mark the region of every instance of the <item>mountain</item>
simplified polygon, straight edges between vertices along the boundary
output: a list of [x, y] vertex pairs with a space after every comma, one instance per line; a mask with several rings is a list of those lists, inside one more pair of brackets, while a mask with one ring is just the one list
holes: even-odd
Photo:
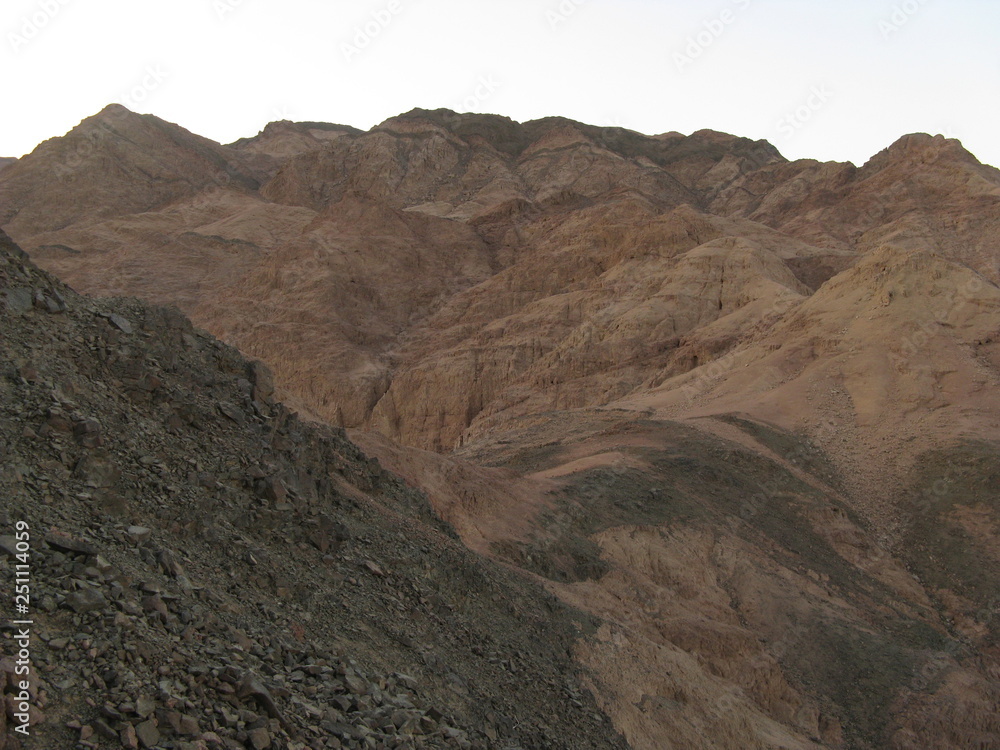
[[5, 170], [0, 199], [3, 209], [0, 219], [17, 236], [56, 231], [71, 225], [83, 226], [126, 213], [147, 212], [195, 195], [208, 186], [226, 186], [235, 190], [254, 191], [266, 177], [269, 160], [265, 157], [254, 158], [220, 145], [150, 115], [138, 116], [116, 103], [82, 122], [64, 137], [46, 140], [31, 153]]
[[[1000, 171], [980, 163], [956, 141], [922, 134], [907, 135], [863, 165], [787, 160], [770, 144], [710, 131], [652, 136], [551, 118], [521, 124], [498, 116], [415, 109], [365, 132], [341, 125], [283, 122], [224, 147], [151, 117], [113, 109], [46, 143], [0, 174], [0, 216], [34, 261], [88, 295], [125, 295], [179, 308], [207, 331], [272, 368], [276, 394], [310, 420], [340, 429], [430, 504], [411, 498], [401, 526], [457, 534], [470, 561], [498, 567], [580, 619], [583, 637], [566, 642], [580, 679], [573, 696], [589, 696], [633, 748], [928, 748], [1000, 746], [1000, 507], [1000, 257], [996, 245]], [[464, 643], [463, 621], [441, 611], [440, 637]], [[537, 660], [511, 673], [511, 690], [548, 669]], [[610, 734], [562, 735], [564, 724], [546, 736], [613, 744]], [[461, 706], [469, 732], [498, 731]], [[493, 614], [456, 607], [489, 633]], [[80, 163], [68, 156], [81, 140], [95, 144]], [[419, 558], [432, 575], [449, 576], [435, 560]], [[73, 170], [74, 180], [53, 181], [59, 168]]]

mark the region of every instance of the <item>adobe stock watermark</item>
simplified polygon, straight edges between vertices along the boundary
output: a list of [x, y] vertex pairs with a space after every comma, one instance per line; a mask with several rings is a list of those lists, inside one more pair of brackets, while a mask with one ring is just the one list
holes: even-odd
[[[153, 64], [146, 67], [143, 73], [134, 85], [122, 92], [116, 100], [126, 109], [111, 109], [104, 114], [103, 132], [109, 132], [118, 121], [123, 121], [132, 115], [132, 111], [147, 101], [152, 95], [168, 79], [169, 74], [161, 64]], [[97, 151], [100, 143], [105, 136], [98, 130], [88, 130], [84, 138], [73, 140], [74, 148], [55, 168], [56, 175], [62, 178], [81, 167], [88, 157]]]
[[153, 92], [160, 88], [163, 83], [168, 79], [169, 74], [161, 64], [155, 64], [146, 67], [143, 75], [136, 84], [123, 93], [117, 101], [128, 109], [133, 110], [147, 101]]
[[600, 119], [599, 124], [600, 127], [621, 129], [628, 130], [635, 130], [627, 125], [620, 114], [615, 113], [606, 115]]
[[392, 24], [394, 20], [403, 10], [402, 0], [390, 0], [383, 8], [372, 11], [370, 20], [356, 27], [350, 41], [341, 43], [341, 50], [346, 62], [351, 63], [364, 51]]
[[222, 21], [226, 19], [226, 16], [234, 12], [244, 4], [245, 0], [213, 0], [213, 7], [219, 20]]
[[899, 370], [931, 369], [927, 366], [918, 369], [911, 364], [912, 360], [942, 328], [954, 325], [953, 318], [991, 284], [985, 279], [977, 274], [968, 279], [956, 289], [949, 289], [938, 296], [940, 303], [934, 306], [930, 320], [920, 323], [915, 330], [903, 337], [898, 353], [894, 351], [889, 352], [889, 361]]
[[31, 675], [32, 671], [31, 650], [31, 629], [34, 622], [30, 619], [31, 611], [31, 535], [29, 524], [24, 521], [19, 521], [15, 524], [14, 547], [14, 593], [13, 600], [16, 617], [11, 623], [16, 629], [13, 639], [14, 646], [13, 655], [15, 659], [14, 680], [15, 693], [11, 697], [13, 702], [6, 707], [15, 722], [13, 726], [14, 731], [25, 736], [29, 736], [32, 714]]
[[881, 19], [878, 25], [879, 30], [884, 40], [889, 39], [900, 32], [925, 6], [929, 4], [930, 0], [905, 0], [904, 2], [894, 5], [888, 17]]
[[270, 120], [273, 122], [281, 122], [286, 121], [293, 122], [295, 121], [295, 117], [291, 108], [286, 104], [272, 106], [270, 109]]
[[557, 7], [549, 8], [546, 12], [546, 18], [549, 24], [551, 30], [555, 30], [567, 22], [584, 6], [588, 4], [591, 0], [561, 0]]
[[31, 42], [40, 36], [44, 29], [51, 24], [71, 0], [39, 0], [31, 13], [22, 17], [19, 25], [16, 30], [8, 31], [8, 40], [14, 53], [18, 53]]
[[[944, 650], [936, 652], [929, 657], [915, 677], [914, 688], [918, 690], [926, 690], [932, 688], [950, 669], [960, 666], [960, 660], [967, 652], [963, 643], [951, 637], [946, 644]], [[975, 621], [984, 626], [990, 631], [995, 631], [1000, 625], [1000, 597], [993, 597], [983, 606], [974, 612], [967, 612]]]
[[493, 97], [503, 84], [495, 79], [492, 74], [479, 75], [474, 87], [468, 94], [458, 101], [452, 109], [457, 112], [471, 112], [480, 111], [485, 103]]
[[779, 119], [776, 125], [778, 133], [786, 140], [792, 138], [799, 130], [805, 126], [824, 108], [834, 95], [833, 91], [824, 85], [813, 86], [804, 101], [792, 111]]
[[739, 14], [751, 7], [753, 0], [732, 0], [733, 8], [725, 8], [715, 16], [704, 21], [701, 30], [689, 36], [683, 49], [674, 52], [673, 59], [678, 71], [682, 72], [691, 66], [711, 48], [739, 18]]

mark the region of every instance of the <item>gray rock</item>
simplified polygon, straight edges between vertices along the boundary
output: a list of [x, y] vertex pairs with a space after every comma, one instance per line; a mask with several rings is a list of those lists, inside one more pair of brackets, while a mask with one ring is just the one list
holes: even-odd
[[84, 456], [77, 464], [74, 470], [74, 477], [82, 481], [89, 487], [97, 489], [107, 489], [115, 486], [121, 476], [121, 472], [110, 457], [105, 454], [95, 453]]
[[135, 707], [135, 713], [142, 718], [147, 718], [155, 711], [156, 705], [153, 700], [145, 696], [141, 696], [136, 700]]
[[107, 317], [110, 323], [124, 333], [129, 334], [133, 333], [133, 328], [130, 322], [123, 317], [117, 314], [112, 314]]
[[221, 413], [238, 424], [244, 424], [246, 420], [245, 414], [239, 409], [231, 403], [227, 402], [222, 402], [218, 404], [218, 408]]
[[5, 303], [8, 310], [15, 315], [23, 315], [32, 309], [33, 303], [33, 296], [30, 289], [22, 288], [5, 290], [3, 294]]
[[151, 719], [137, 725], [135, 728], [136, 735], [143, 748], [153, 748], [160, 743], [160, 733], [156, 725], [155, 720]]
[[150, 540], [153, 531], [147, 527], [134, 525], [127, 528], [127, 535], [134, 544], [138, 545]]
[[57, 532], [53, 532], [45, 536], [45, 542], [49, 547], [58, 551], [67, 553], [94, 556], [98, 554], [97, 548], [91, 543]]
[[270, 750], [272, 742], [269, 732], [263, 728], [258, 728], [253, 730], [249, 734], [249, 740], [251, 745], [254, 750]]
[[17, 539], [13, 536], [8, 536], [0, 536], [0, 555], [11, 557], [13, 557], [18, 554], [17, 547]]
[[79, 614], [99, 610], [105, 608], [108, 604], [104, 595], [100, 590], [88, 587], [74, 592], [67, 596], [66, 601], [67, 606], [75, 612]]

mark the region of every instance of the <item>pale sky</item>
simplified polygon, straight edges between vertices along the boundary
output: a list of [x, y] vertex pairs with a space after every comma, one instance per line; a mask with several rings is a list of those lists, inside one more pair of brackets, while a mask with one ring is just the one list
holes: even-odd
[[45, 138], [60, 135], [113, 101], [158, 116], [223, 143], [257, 133], [268, 121], [283, 119], [335, 122], [365, 129], [414, 107], [499, 113], [521, 121], [557, 114], [596, 125], [618, 125], [650, 134], [708, 128], [773, 142], [786, 157], [863, 162], [906, 132], [931, 132], [959, 138], [980, 160], [1000, 166], [1000, 0], [414, 0], [3, 0], [0, 22], [4, 109], [0, 122], [0, 156], [20, 156]]

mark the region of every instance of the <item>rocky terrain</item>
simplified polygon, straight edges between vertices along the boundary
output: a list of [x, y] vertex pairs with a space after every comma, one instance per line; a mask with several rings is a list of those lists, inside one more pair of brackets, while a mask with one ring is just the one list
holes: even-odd
[[[215, 427], [275, 433], [289, 409], [257, 398], [259, 365], [230, 364], [233, 391], [180, 374], [215, 421], [188, 421], [175, 401], [149, 397], [159, 420], [189, 443], [175, 447], [176, 464], [212, 462], [154, 484], [155, 521], [117, 506], [121, 550], [148, 562], [128, 527], [148, 527], [157, 546], [187, 508], [185, 493], [227, 489], [206, 514], [237, 534], [232, 564], [205, 564], [260, 595], [259, 617], [226, 624], [266, 640], [296, 574], [306, 580], [304, 609], [338, 633], [321, 657], [344, 684], [348, 667], [406, 687], [394, 673], [415, 676], [409, 701], [463, 734], [456, 740], [500, 747], [616, 747], [604, 715], [634, 748], [1000, 748], [1000, 300], [1000, 173], [942, 136], [907, 135], [863, 165], [785, 160], [772, 145], [709, 131], [652, 136], [551, 118], [522, 124], [500, 117], [414, 109], [367, 132], [323, 123], [272, 123], [259, 135], [225, 146], [114, 105], [0, 171], [0, 221], [38, 264], [90, 295], [126, 295], [177, 307], [204, 329], [274, 370], [263, 389], [321, 426], [293, 420], [301, 445], [323, 444], [276, 459], [239, 444], [240, 472], [215, 454]], [[420, 583], [428, 576], [453, 593], [432, 624], [416, 617], [417, 634], [345, 637], [319, 600], [333, 590], [347, 608], [357, 585], [388, 586], [394, 567], [373, 553], [337, 557], [359, 538], [343, 503], [303, 514], [298, 505], [328, 466], [348, 467], [334, 490], [363, 504], [368, 526], [397, 518], [372, 549], [426, 534], [429, 541], [389, 558]], [[183, 352], [235, 351], [193, 336], [177, 313], [139, 313], [138, 303], [71, 298], [86, 309], [116, 315], [158, 343], [162, 325], [132, 322], [167, 314]], [[66, 320], [59, 297], [8, 294], [12, 322]], [[464, 631], [507, 638], [496, 675], [458, 647], [473, 644]], [[261, 548], [288, 566], [283, 575], [260, 578]], [[433, 678], [422, 643], [434, 637], [444, 668]], [[142, 367], [116, 376], [131, 394], [149, 373]], [[253, 663], [294, 701], [300, 686]], [[382, 610], [402, 612], [411, 600], [392, 588]], [[336, 719], [371, 723], [382, 702]], [[495, 578], [492, 599], [460, 566]], [[269, 727], [273, 742], [308, 742], [305, 736]], [[321, 710], [337, 686], [301, 699]], [[146, 446], [121, 457], [130, 466], [157, 452]], [[389, 470], [373, 469], [339, 429]], [[72, 480], [81, 456], [59, 450]], [[309, 535], [314, 527], [334, 536], [324, 549]], [[501, 676], [509, 689], [472, 695]], [[19, 460], [30, 470], [42, 459], [23, 448]], [[239, 725], [222, 740], [253, 742]], [[182, 355], [150, 354], [158, 369]], [[98, 421], [123, 418], [110, 401]], [[96, 544], [95, 528], [68, 527]], [[271, 509], [263, 523], [245, 503]], [[566, 697], [591, 725], [564, 711]], [[37, 441], [44, 406], [28, 429]], [[287, 545], [315, 556], [292, 561]], [[103, 318], [116, 343], [126, 333]]]
[[[175, 309], [155, 308], [127, 299], [84, 299], [31, 265], [6, 235], [0, 235], [0, 487], [3, 497], [0, 567], [6, 580], [15, 568], [14, 523], [26, 522], [31, 530], [32, 662], [32, 736], [0, 733], [0, 748], [210, 748], [625, 747], [581, 683], [582, 672], [568, 654], [579, 639], [592, 637], [598, 623], [559, 602], [536, 584], [468, 551], [431, 511], [425, 499], [365, 456], [337, 430], [306, 424], [274, 399], [270, 372], [192, 325]], [[8, 707], [16, 694], [14, 627], [4, 625], [1, 669]]]

